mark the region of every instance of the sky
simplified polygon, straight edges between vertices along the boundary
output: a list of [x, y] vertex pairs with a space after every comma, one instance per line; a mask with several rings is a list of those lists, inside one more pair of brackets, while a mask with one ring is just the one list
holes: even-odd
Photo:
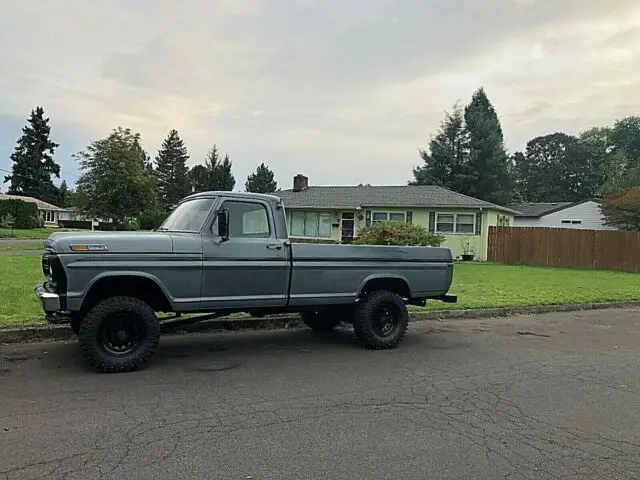
[[522, 150], [530, 138], [558, 131], [576, 134], [590, 126], [611, 124], [617, 118], [640, 113], [640, 0], [296, 0], [2, 0], [0, 34], [0, 169], [11, 169], [9, 157], [31, 110], [40, 104], [51, 119], [52, 139], [61, 144], [54, 157], [62, 167], [62, 178], [72, 185], [80, 174], [72, 155], [120, 125], [141, 133], [144, 147], [153, 158], [169, 129], [176, 128], [190, 150], [190, 165], [201, 163], [213, 143], [231, 156], [238, 189], [243, 189], [245, 177], [263, 161], [273, 169], [281, 188], [290, 188], [294, 174], [307, 174], [311, 185], [404, 184], [410, 179], [412, 167], [420, 164], [419, 153], [455, 102], [467, 103], [475, 89], [483, 86], [498, 112], [509, 151]]

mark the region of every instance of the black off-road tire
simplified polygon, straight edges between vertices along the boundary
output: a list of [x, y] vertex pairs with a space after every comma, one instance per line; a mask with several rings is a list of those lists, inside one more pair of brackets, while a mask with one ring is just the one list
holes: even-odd
[[[104, 300], [98, 303], [90, 309], [81, 322], [78, 336], [82, 352], [87, 362], [98, 371], [105, 373], [114, 373], [134, 371], [144, 366], [151, 358], [155, 352], [159, 343], [160, 329], [158, 320], [152, 308], [146, 303], [138, 298], [122, 296], [116, 296]], [[105, 328], [116, 321], [136, 329], [138, 339], [130, 350], [120, 353], [114, 353], [110, 351], [111, 347], [105, 339]]]
[[[365, 295], [356, 306], [353, 317], [354, 332], [359, 341], [367, 348], [376, 350], [389, 349], [395, 347], [404, 339], [408, 326], [408, 312], [405, 302], [398, 294], [388, 291], [374, 291]], [[381, 316], [393, 318], [384, 321], [385, 326], [384, 330], [381, 326]]]
[[303, 312], [301, 315], [302, 320], [308, 327], [317, 332], [327, 332], [332, 330], [341, 323], [341, 319], [337, 311], [328, 310], [326, 311], [315, 311]]

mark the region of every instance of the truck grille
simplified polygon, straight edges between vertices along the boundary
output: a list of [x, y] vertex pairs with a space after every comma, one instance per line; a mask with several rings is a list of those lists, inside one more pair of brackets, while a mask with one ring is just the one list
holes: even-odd
[[51, 278], [51, 267], [50, 263], [49, 258], [51, 254], [49, 251], [45, 251], [45, 252], [42, 257], [41, 263], [42, 267], [42, 271], [45, 277], [50, 278]]

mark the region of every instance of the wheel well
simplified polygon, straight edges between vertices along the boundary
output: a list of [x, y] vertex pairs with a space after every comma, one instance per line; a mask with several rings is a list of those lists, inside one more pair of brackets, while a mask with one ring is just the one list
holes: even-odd
[[146, 303], [156, 312], [170, 312], [172, 309], [170, 302], [164, 292], [155, 281], [145, 277], [130, 275], [132, 276], [110, 276], [99, 279], [92, 285], [83, 302], [82, 311], [86, 312], [94, 305], [98, 302], [110, 297], [117, 296], [126, 296], [138, 298]]
[[405, 280], [398, 278], [375, 278], [366, 282], [362, 289], [360, 294], [361, 296], [369, 292], [383, 290], [394, 292], [404, 298], [411, 298], [411, 293], [410, 288]]

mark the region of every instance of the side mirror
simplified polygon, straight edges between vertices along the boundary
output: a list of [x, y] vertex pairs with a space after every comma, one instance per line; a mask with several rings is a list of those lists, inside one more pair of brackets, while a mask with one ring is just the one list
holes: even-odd
[[225, 240], [229, 240], [229, 211], [226, 209], [221, 209], [216, 213], [217, 219], [217, 227], [218, 233], [217, 231], [218, 236]]

